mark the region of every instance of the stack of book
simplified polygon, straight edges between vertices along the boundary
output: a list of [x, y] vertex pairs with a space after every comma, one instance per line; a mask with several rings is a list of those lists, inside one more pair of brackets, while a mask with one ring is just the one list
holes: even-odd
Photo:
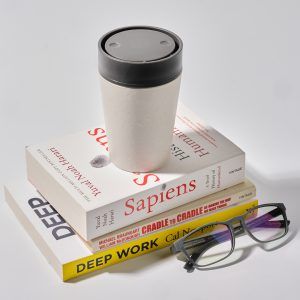
[[183, 105], [179, 104], [176, 120], [170, 160], [164, 167], [152, 173], [131, 173], [119, 169], [110, 162], [107, 138], [104, 127], [97, 127], [50, 141], [44, 144], [27, 146], [26, 154], [28, 181], [19, 181], [6, 184], [5, 191], [7, 202], [47, 259], [64, 281], [83, 275], [149, 252], [169, 246], [176, 240], [197, 227], [210, 222], [225, 220], [242, 213], [257, 204], [255, 186], [245, 178], [245, 153], [217, 131], [203, 122], [192, 112]]

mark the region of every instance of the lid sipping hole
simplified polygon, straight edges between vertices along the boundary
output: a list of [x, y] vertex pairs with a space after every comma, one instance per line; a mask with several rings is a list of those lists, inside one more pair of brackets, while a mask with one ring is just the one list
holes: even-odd
[[159, 44], [164, 45], [170, 45], [170, 43], [168, 41], [164, 40], [159, 42], [161, 43]]
[[110, 44], [109, 42], [109, 47], [116, 48], [120, 46], [120, 44], [116, 42], [111, 42]]

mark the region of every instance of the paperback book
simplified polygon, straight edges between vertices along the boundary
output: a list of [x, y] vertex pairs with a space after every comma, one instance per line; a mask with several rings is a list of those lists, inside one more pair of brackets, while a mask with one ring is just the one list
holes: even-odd
[[256, 196], [256, 189], [254, 185], [250, 180], [246, 179], [245, 182], [236, 185], [216, 193], [212, 194], [189, 203], [157, 215], [113, 232], [87, 242], [86, 243], [92, 252], [102, 251], [124, 243], [144, 237], [151, 234], [159, 232], [168, 228], [189, 222], [194, 219], [202, 217], [213, 212], [215, 213], [223, 209], [231, 206], [251, 199]]
[[42, 253], [64, 281], [98, 270], [103, 269], [111, 265], [169, 246], [176, 240], [197, 227], [210, 222], [226, 220], [244, 212], [248, 209], [258, 204], [257, 200], [244, 201], [236, 204], [214, 213], [208, 213], [200, 217], [194, 218], [184, 223], [169, 227], [142, 237], [112, 247], [94, 254], [88, 249], [83, 241], [70, 226], [40, 194], [36, 190], [33, 186], [26, 181], [17, 181], [6, 186], [5, 191], [6, 201]]
[[203, 122], [192, 112], [183, 105], [179, 104], [173, 135], [173, 143], [171, 147], [171, 157], [167, 164], [155, 173], [131, 173], [119, 169], [110, 162], [108, 152], [108, 144], [105, 127], [99, 126], [38, 145], [33, 145], [26, 148], [27, 171], [29, 180], [70, 225], [86, 240], [92, 239], [200, 198], [244, 181], [245, 155], [243, 151], [217, 131]]

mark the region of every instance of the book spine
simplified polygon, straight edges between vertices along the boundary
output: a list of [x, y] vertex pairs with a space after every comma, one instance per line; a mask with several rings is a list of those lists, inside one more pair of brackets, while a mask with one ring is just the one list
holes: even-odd
[[143, 221], [142, 224], [138, 224], [135, 226], [129, 226], [120, 230], [113, 232], [95, 239], [87, 243], [87, 245], [93, 253], [106, 250], [115, 246], [121, 245], [137, 239], [166, 229], [172, 226], [175, 226], [189, 222], [196, 218], [203, 217], [212, 212], [216, 212], [236, 204], [240, 202], [249, 200], [255, 197], [256, 190], [254, 184], [243, 190], [237, 191], [231, 195], [215, 198], [211, 197], [211, 200], [205, 202], [205, 198], [193, 202], [194, 205], [188, 204], [189, 205], [184, 205], [175, 210], [170, 210], [169, 213], [163, 213], [151, 218], [148, 222]]
[[154, 234], [149, 235], [119, 246], [114, 247], [110, 249], [96, 253], [80, 259], [72, 261], [62, 266], [63, 274], [63, 280], [66, 281], [89, 273], [94, 271], [103, 269], [107, 267], [127, 260], [171, 245], [175, 241], [196, 228], [205, 224], [218, 221], [224, 221], [238, 215], [242, 214], [252, 207], [258, 204], [257, 199], [252, 201], [231, 207], [219, 212], [211, 214], [202, 218], [198, 218], [189, 222], [163, 230]]
[[175, 180], [157, 186], [137, 194], [88, 212], [87, 217], [87, 237], [83, 236], [86, 240], [90, 240], [150, 217], [190, 202], [244, 181], [245, 177], [245, 155], [241, 154], [230, 159], [222, 161], [206, 168], [199, 170]]

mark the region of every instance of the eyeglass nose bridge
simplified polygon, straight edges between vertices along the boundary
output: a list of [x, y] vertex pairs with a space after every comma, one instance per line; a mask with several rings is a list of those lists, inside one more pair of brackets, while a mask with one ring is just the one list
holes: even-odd
[[244, 227], [245, 223], [244, 222], [244, 217], [242, 216], [237, 216], [235, 217], [229, 220], [231, 221], [227, 222], [230, 224], [227, 224], [234, 228], [236, 226], [240, 226]]
[[235, 236], [238, 234], [247, 233], [248, 235], [248, 231], [245, 222], [244, 216], [243, 215], [241, 216], [237, 216], [231, 219], [227, 222], [226, 223], [230, 228], [233, 234], [233, 243], [235, 243]]

